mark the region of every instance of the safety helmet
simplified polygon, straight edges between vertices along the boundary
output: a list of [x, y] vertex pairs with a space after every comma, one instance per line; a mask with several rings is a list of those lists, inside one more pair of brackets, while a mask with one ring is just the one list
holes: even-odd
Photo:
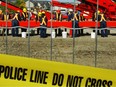
[[35, 11], [32, 13], [37, 14], [37, 12]]
[[98, 9], [97, 13], [100, 14], [100, 11]]
[[45, 14], [45, 11], [42, 11], [42, 14]]
[[69, 11], [74, 11], [71, 9], [69, 9]]
[[23, 12], [27, 12], [27, 9], [25, 8], [23, 8]]
[[41, 16], [42, 12], [38, 12], [38, 15]]

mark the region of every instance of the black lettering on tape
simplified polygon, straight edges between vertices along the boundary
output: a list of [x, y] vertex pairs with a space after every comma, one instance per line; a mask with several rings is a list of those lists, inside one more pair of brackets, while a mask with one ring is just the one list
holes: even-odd
[[63, 85], [64, 78], [64, 74], [62, 74], [54, 73], [53, 76], [52, 85], [56, 85], [61, 86]]
[[110, 87], [114, 84], [113, 83], [112, 81], [108, 81], [108, 87]]
[[23, 70], [22, 81], [26, 81], [27, 69], [26, 68]]
[[31, 82], [44, 84], [48, 84], [47, 83], [46, 79], [49, 77], [47, 76], [49, 73], [44, 71], [40, 71], [36, 70], [37, 71], [31, 70], [30, 81]]
[[96, 86], [98, 87], [102, 87], [102, 80], [100, 78], [98, 81], [97, 79], [97, 83]]
[[17, 72], [18, 68], [16, 66], [14, 76], [14, 80], [16, 80], [17, 76]]
[[91, 81], [91, 78], [87, 78], [86, 82], [85, 87], [91, 87], [91, 83], [90, 85]]
[[22, 75], [19, 74], [22, 73], [22, 68], [19, 68], [17, 74], [17, 80], [21, 80], [22, 76]]
[[27, 69], [20, 68], [9, 66], [4, 66], [0, 65], [0, 78], [2, 73], [3, 73], [5, 79], [9, 79], [18, 80], [26, 81], [26, 77], [27, 73], [26, 74]]
[[58, 80], [58, 75], [59, 74], [55, 73], [53, 75], [52, 85], [56, 85]]
[[93, 78], [91, 83], [91, 87], [95, 87], [96, 83], [96, 79]]
[[34, 82], [33, 78], [33, 74], [34, 70], [31, 70], [30, 81], [30, 82]]
[[48, 74], [50, 73], [46, 72], [45, 72], [43, 80], [43, 84], [47, 84], [46, 78], [47, 79], [48, 78]]
[[4, 74], [4, 78], [6, 78], [7, 80], [10, 75], [9, 71], [10, 73], [10, 68], [11, 67], [7, 66], [5, 68]]
[[83, 77], [79, 76], [75, 76], [71, 75], [73, 76], [69, 75], [68, 76], [66, 87], [81, 87], [81, 85]]
[[5, 72], [4, 71], [4, 66], [2, 65], [0, 65], [0, 76], [1, 78], [1, 73]]
[[13, 67], [11, 67], [10, 74], [10, 79], [14, 79], [13, 74]]
[[107, 87], [106, 84], [107, 86], [107, 81], [105, 79], [102, 84], [104, 86], [102, 87]]
[[87, 78], [86, 82], [85, 87], [111, 87], [113, 83], [114, 82], [110, 81], [99, 79], [98, 80], [94, 78]]

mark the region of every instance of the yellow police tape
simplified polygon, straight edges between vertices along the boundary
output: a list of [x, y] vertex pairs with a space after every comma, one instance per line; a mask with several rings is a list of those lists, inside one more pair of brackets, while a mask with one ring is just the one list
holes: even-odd
[[4, 55], [0, 54], [0, 87], [116, 87], [116, 70], [109, 70], [96, 68], [83, 66], [77, 65], [69, 64], [54, 62], [49, 61], [41, 60], [34, 59], [21, 57], [15, 56]]

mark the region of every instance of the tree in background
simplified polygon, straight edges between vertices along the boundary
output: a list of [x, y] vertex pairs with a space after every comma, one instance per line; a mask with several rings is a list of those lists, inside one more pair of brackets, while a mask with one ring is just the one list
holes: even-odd
[[14, 4], [19, 7], [22, 8], [26, 7], [25, 6], [25, 2], [28, 0], [16, 0]]
[[[5, 6], [1, 6], [0, 4], [0, 9], [1, 9], [3, 13], [5, 13], [6, 7]], [[11, 1], [9, 0], [7, 0], [8, 3]], [[11, 9], [6, 8], [9, 10]], [[5, 1], [7, 1], [5, 0], [3, 0]]]
[[[16, 1], [7, 0], [8, 1], [7, 2], [20, 8], [24, 8], [25, 6], [25, 2], [29, 0], [14, 0]], [[0, 6], [0, 8], [5, 14], [6, 7]], [[13, 12], [14, 14], [14, 11], [8, 8], [8, 10], [12, 13]], [[5, 1], [7, 1], [5, 0], [3, 0]]]

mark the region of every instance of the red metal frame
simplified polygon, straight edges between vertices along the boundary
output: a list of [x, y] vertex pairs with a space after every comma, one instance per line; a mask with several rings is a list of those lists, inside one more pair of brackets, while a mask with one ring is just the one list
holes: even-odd
[[[22, 9], [16, 6], [9, 3], [7, 3], [7, 7], [12, 10], [17, 11], [17, 10], [21, 12], [24, 11]], [[0, 5], [2, 6], [6, 6], [6, 2], [2, 0], [0, 0]], [[47, 18], [50, 19], [51, 17], [51, 13], [47, 11], [46, 12]], [[32, 18], [34, 18], [36, 16], [33, 14]]]
[[[109, 15], [107, 17], [112, 20], [116, 20], [116, 4], [110, 0], [99, 0], [99, 10], [101, 11], [105, 11], [106, 15]], [[85, 1], [84, 5], [83, 3], [78, 5], [77, 7], [76, 5], [76, 10], [80, 10], [82, 13], [87, 14], [83, 12], [86, 11], [90, 12], [90, 13], [88, 18], [92, 17], [93, 14], [96, 10], [97, 0], [85, 0]], [[68, 8], [74, 9], [74, 5], [70, 4], [61, 3], [55, 0], [53, 0], [52, 4], [54, 5], [52, 6], [58, 6]], [[79, 0], [81, 1], [83, 0]]]
[[[109, 13], [109, 17], [112, 18], [116, 19], [116, 4], [115, 4], [110, 0], [99, 0], [100, 10], [101, 10], [105, 9], [107, 12], [108, 15]], [[81, 4], [78, 6], [76, 6], [77, 11], [78, 10], [80, 10], [84, 11], [85, 10], [86, 11], [87, 10], [91, 12], [96, 11], [92, 9], [96, 9], [96, 6], [93, 6], [97, 4], [97, 0], [86, 0], [85, 4]], [[53, 0], [52, 4], [53, 6], [57, 6], [69, 8], [74, 8], [73, 5], [69, 4], [66, 4], [58, 2]], [[95, 27], [94, 24], [96, 22], [91, 22], [85, 21], [87, 22], [82, 22], [78, 23], [80, 24], [80, 27]], [[53, 27], [60, 26], [60, 25], [63, 26], [63, 23], [65, 27], [69, 25], [67, 24], [69, 23], [70, 27], [72, 27], [71, 22], [67, 22], [66, 21], [64, 22], [53, 22]], [[22, 8], [21, 10], [20, 8], [13, 5], [9, 3], [7, 4], [8, 8], [9, 8], [16, 11], [19, 10], [22, 12]], [[116, 21], [111, 21], [113, 22], [107, 22], [108, 27], [116, 27]], [[51, 16], [51, 13], [46, 11], [46, 14], [48, 18], [49, 20]], [[7, 6], [6, 5], [5, 1], [1, 0], [0, 1], [1, 1], [1, 5], [3, 6]], [[21, 25], [25, 26], [27, 22], [24, 22], [24, 24], [21, 22], [20, 21]], [[36, 26], [36, 22], [32, 22], [35, 24], [31, 25], [32, 26]], [[0, 25], [3, 26], [3, 24], [1, 24], [6, 22], [0, 22]], [[48, 25], [50, 25], [50, 22], [48, 22]], [[115, 13], [113, 16], [112, 13]], [[64, 24], [67, 23], [66, 25]], [[88, 9], [85, 9], [86, 8]]]
[[[22, 9], [9, 3], [7, 3], [7, 7], [10, 9], [14, 10], [15, 11], [20, 10], [18, 11], [22, 12]], [[5, 6], [6, 6], [6, 2], [2, 0], [0, 0], [0, 5]]]
[[[23, 10], [22, 9], [16, 6], [9, 3], [7, 3], [7, 7], [12, 10], [17, 11], [18, 9], [21, 13]], [[45, 11], [47, 16], [48, 21], [50, 18], [51, 20], [51, 12]], [[0, 4], [2, 6], [6, 6], [6, 2], [2, 0], [0, 0], [1, 3]], [[68, 16], [63, 16], [64, 19], [68, 18], [66, 17]], [[34, 18], [36, 16], [33, 14], [32, 18]], [[52, 16], [53, 17], [54, 17], [53, 13]]]
[[[74, 10], [74, 5], [67, 3], [62, 3], [57, 1], [53, 1], [52, 4], [53, 6], [57, 6], [66, 8], [70, 8]], [[91, 13], [89, 14], [89, 15], [83, 11], [89, 11], [87, 10], [89, 9], [86, 10], [86, 6], [85, 5], [83, 6], [78, 5], [77, 7], [76, 5], [76, 10], [80, 10], [83, 14], [86, 14], [89, 16], [85, 18], [87, 18], [88, 19], [92, 17], [92, 13], [91, 15], [92, 12], [93, 13], [92, 9], [91, 11], [89, 10]]]
[[[116, 5], [113, 1], [109, 0], [99, 0], [99, 10], [104, 11], [106, 12], [104, 13], [106, 13], [108, 18], [111, 20], [116, 20]], [[91, 8], [95, 6], [94, 5], [98, 5], [97, 4], [97, 0], [86, 0], [85, 4], [88, 3], [89, 4], [93, 4], [93, 5]]]
[[[72, 28], [72, 22], [64, 21], [61, 22], [57, 21], [52, 21], [53, 27], [53, 28], [65, 26], [64, 27]], [[83, 27], [96, 27], [96, 22], [90, 21], [86, 21], [82, 22], [79, 22], [79, 26], [80, 28]], [[116, 21], [107, 21], [107, 27], [109, 27], [116, 28]], [[40, 26], [40, 22], [32, 21], [30, 21], [30, 27], [36, 27]], [[19, 21], [19, 26], [28, 27], [28, 21], [21, 21], [20, 23]], [[0, 21], [0, 27], [6, 27], [6, 22], [4, 21]], [[10, 27], [11, 27], [12, 24], [11, 21], [8, 21], [7, 23], [9, 28]], [[47, 26], [47, 27], [51, 27], [51, 21], [48, 21]], [[100, 23], [98, 23], [98, 27], [100, 27]]]
[[[116, 4], [114, 3], [110, 0], [99, 0], [99, 10], [104, 11], [105, 11], [108, 18], [112, 20], [116, 20]], [[89, 19], [93, 17], [92, 16], [96, 9], [97, 1], [98, 0], [85, 0], [85, 1], [84, 5], [83, 3], [78, 5], [77, 7], [76, 5], [76, 10], [80, 10], [83, 14], [88, 14], [83, 11], [88, 11], [89, 13], [87, 17], [85, 18]], [[52, 0], [52, 5], [55, 6], [63, 7], [68, 8], [74, 9], [74, 5], [71, 4], [58, 2], [57, 0]], [[9, 3], [7, 3], [8, 8], [14, 10], [15, 11], [20, 10], [18, 11], [22, 12], [22, 9]], [[51, 13], [47, 11], [46, 12], [47, 18], [50, 19], [51, 17]], [[1, 4], [0, 2], [0, 5], [5, 6], [6, 6], [6, 2], [2, 0], [0, 0]], [[63, 18], [68, 18], [65, 16], [63, 16]], [[80, 1], [82, 0], [78, 0]]]

